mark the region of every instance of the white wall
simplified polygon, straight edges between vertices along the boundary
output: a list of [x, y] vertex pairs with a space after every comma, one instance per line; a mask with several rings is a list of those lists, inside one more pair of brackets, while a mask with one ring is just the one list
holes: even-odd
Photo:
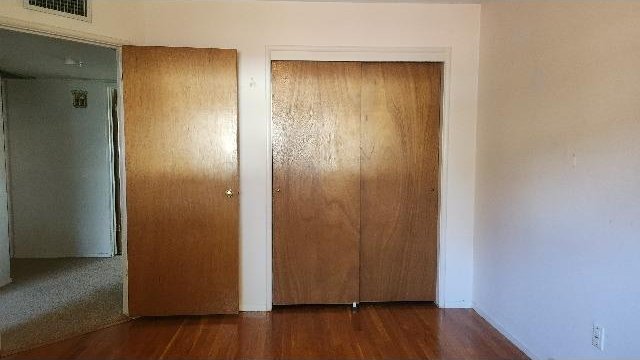
[[5, 162], [6, 157], [5, 150], [5, 136], [3, 126], [3, 121], [4, 112], [3, 103], [4, 99], [2, 87], [4, 83], [2, 79], [0, 79], [0, 160], [0, 288], [11, 281], [10, 272], [10, 246], [9, 229], [6, 186], [7, 180]]
[[[108, 92], [106, 87], [116, 85], [97, 81], [59, 80], [21, 80], [13, 79], [6, 82], [7, 138], [9, 146], [10, 187], [14, 257], [23, 258], [111, 256], [113, 252], [113, 217], [112, 166], [110, 149]], [[71, 92], [74, 88], [88, 91], [88, 108], [73, 108]]]
[[446, 307], [469, 307], [472, 298], [475, 164], [475, 127], [477, 107], [477, 89], [480, 5], [324, 3], [233, 1], [159, 1], [140, 0], [135, 2], [98, 0], [94, 2], [94, 20], [92, 24], [33, 13], [21, 8], [21, 0], [0, 2], [0, 13], [5, 15], [4, 22], [29, 21], [29, 27], [54, 26], [95, 35], [120, 37], [133, 44], [150, 45], [237, 48], [239, 52], [239, 108], [241, 221], [241, 309], [267, 309], [268, 248], [267, 229], [268, 218], [267, 207], [269, 198], [266, 149], [268, 142], [265, 54], [267, 45], [390, 47], [451, 47], [452, 57], [448, 181], [445, 185], [449, 193], [447, 220], [447, 247], [444, 255], [446, 268]]
[[[491, 3], [482, 6], [482, 21], [479, 124], [478, 128], [477, 189], [474, 299], [476, 307], [539, 358], [640, 359], [640, 279], [640, 47], [640, 2], [525, 3]], [[593, 321], [605, 327], [605, 349], [602, 353], [591, 346], [591, 330]]]
[[474, 166], [476, 102], [480, 6], [476, 5], [375, 4], [268, 2], [191, 2], [186, 7], [182, 1], [146, 2], [145, 45], [238, 48], [239, 56], [241, 238], [241, 309], [265, 309], [267, 302], [267, 224], [269, 215], [266, 210], [270, 195], [267, 170], [267, 150], [268, 138], [265, 56], [267, 45], [341, 46], [380, 47], [452, 47], [452, 57], [450, 147], [448, 192], [452, 195], [448, 202], [446, 264], [446, 305], [463, 307], [471, 305], [473, 246]]

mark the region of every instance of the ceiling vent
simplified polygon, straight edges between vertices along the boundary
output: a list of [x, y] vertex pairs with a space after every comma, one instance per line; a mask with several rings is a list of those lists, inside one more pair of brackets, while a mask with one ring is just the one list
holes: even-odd
[[28, 9], [45, 12], [61, 16], [68, 17], [85, 21], [91, 21], [90, 0], [24, 0], [24, 7]]

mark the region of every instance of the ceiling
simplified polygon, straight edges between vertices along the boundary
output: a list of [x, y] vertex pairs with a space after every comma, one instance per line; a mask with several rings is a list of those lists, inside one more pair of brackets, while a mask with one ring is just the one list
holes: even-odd
[[[116, 53], [114, 49], [31, 34], [0, 29], [0, 58], [0, 73], [4, 76], [9, 76], [35, 78], [62, 78], [106, 80], [115, 81], [117, 77], [117, 62]], [[84, 63], [81, 67], [76, 65], [80, 62]], [[70, 62], [75, 64], [64, 64]]]

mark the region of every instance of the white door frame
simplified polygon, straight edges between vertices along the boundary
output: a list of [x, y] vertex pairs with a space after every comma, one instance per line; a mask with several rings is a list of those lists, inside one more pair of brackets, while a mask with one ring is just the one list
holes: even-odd
[[[10, 260], [13, 255], [14, 246], [11, 225], [11, 199], [8, 192], [9, 186], [9, 178], [10, 178], [8, 162], [8, 146], [6, 136], [6, 117], [5, 96], [4, 81], [0, 75], [0, 78], [0, 144], [2, 147], [0, 151], [4, 158], [0, 157], [0, 167], [4, 168], [5, 184], [4, 188], [0, 188], [0, 193], [4, 192], [7, 201], [5, 209], [7, 213], [7, 229], [0, 229], [3, 236], [6, 230], [7, 242], [7, 252], [3, 254], [0, 254], [0, 261], [8, 261], [8, 268], [10, 269]], [[0, 278], [0, 288], [12, 282], [10, 271], [7, 275]]]
[[[11, 177], [11, 170], [9, 146], [7, 134], [8, 134], [8, 130], [7, 111], [6, 106], [3, 105], [1, 110], [2, 124], [2, 140], [4, 147], [4, 159], [4, 163], [0, 165], [5, 167], [5, 188], [2, 190], [6, 192], [7, 205], [9, 249], [10, 258], [13, 258], [15, 248], [13, 228], [13, 218], [12, 199], [9, 191], [11, 187], [10, 181]], [[6, 87], [5, 89], [6, 82], [0, 77], [0, 100], [0, 104], [6, 104]]]
[[446, 220], [448, 196], [447, 188], [449, 132], [449, 113], [451, 73], [451, 47], [329, 47], [319, 46], [288, 46], [266, 46], [266, 98], [268, 119], [267, 126], [268, 131], [267, 152], [267, 249], [266, 259], [267, 309], [271, 311], [273, 304], [273, 211], [272, 207], [273, 197], [272, 185], [273, 173], [272, 142], [272, 100], [271, 61], [276, 60], [338, 61], [357, 61], [368, 62], [391, 61], [414, 62], [440, 62], [444, 64], [442, 97], [440, 159], [440, 182], [438, 232], [438, 241], [436, 303], [439, 307], [444, 307], [446, 303], [445, 285], [446, 277]]
[[[114, 170], [115, 166], [115, 161], [119, 156], [118, 150], [121, 148], [114, 142], [114, 122], [112, 110], [114, 103], [112, 95], [114, 90], [115, 90], [118, 97], [120, 92], [117, 81], [115, 86], [107, 86], [107, 109], [108, 117], [107, 132], [109, 139], [109, 155], [111, 171], [110, 170], [111, 184], [111, 195], [110, 199], [111, 203], [111, 210], [113, 217], [112, 227], [111, 228], [112, 234], [111, 238], [113, 255], [117, 255], [117, 236], [118, 230], [117, 225], [118, 221], [117, 216], [118, 212], [116, 211], [117, 205], [120, 199], [115, 200], [116, 194], [116, 179]], [[120, 105], [116, 99], [116, 104], [119, 110]], [[117, 56], [119, 62], [119, 55], [118, 57]]]
[[[8, 30], [39, 35], [54, 38], [78, 42], [115, 49], [118, 68], [116, 89], [118, 89], [118, 126], [119, 130], [118, 139], [118, 143], [120, 156], [118, 165], [120, 170], [120, 186], [121, 192], [119, 201], [122, 227], [121, 233], [122, 249], [123, 281], [123, 313], [128, 316], [128, 275], [127, 242], [127, 235], [126, 190], [126, 182], [124, 138], [124, 113], [122, 77], [122, 48], [127, 42], [123, 40], [109, 37], [61, 28], [50, 25], [17, 20], [8, 17], [0, 16], [0, 29]], [[114, 143], [111, 139], [109, 143]]]

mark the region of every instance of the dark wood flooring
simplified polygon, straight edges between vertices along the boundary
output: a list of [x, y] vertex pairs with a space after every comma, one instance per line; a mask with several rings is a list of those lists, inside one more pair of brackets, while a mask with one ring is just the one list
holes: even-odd
[[83, 336], [16, 355], [10, 359], [511, 359], [526, 359], [528, 358], [476, 313], [467, 309], [441, 309], [429, 304], [378, 304], [374, 305], [361, 305], [356, 311], [346, 306], [309, 306], [276, 308], [273, 312], [249, 312], [233, 315], [198, 317], [142, 318]]

